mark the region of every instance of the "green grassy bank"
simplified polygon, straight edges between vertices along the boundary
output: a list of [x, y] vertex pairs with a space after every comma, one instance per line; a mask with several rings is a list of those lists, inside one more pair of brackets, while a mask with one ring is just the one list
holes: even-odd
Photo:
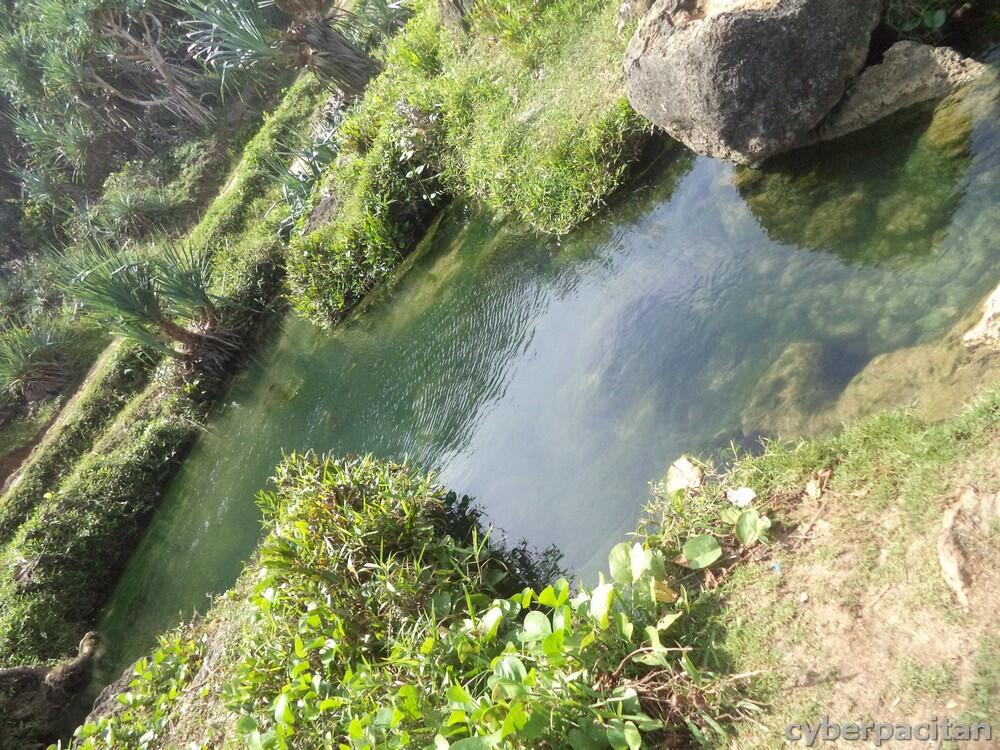
[[[2, 535], [0, 586], [0, 664], [32, 663], [57, 658], [68, 652], [93, 622], [136, 543], [167, 482], [201, 428], [214, 397], [225, 386], [226, 376], [201, 375], [193, 380], [180, 363], [125, 342], [98, 368], [26, 465], [18, 481], [0, 498], [0, 528]], [[275, 144], [306, 135], [327, 94], [308, 74], [296, 83], [250, 143], [225, 188], [190, 233], [188, 241], [211, 251], [217, 295], [226, 300], [220, 310], [220, 326], [234, 333], [219, 371], [231, 372], [238, 360], [240, 347], [251, 341], [256, 326], [282, 286], [284, 245], [279, 232], [282, 214], [269, 209], [281, 200], [279, 178], [261, 162], [277, 149]]]
[[407, 27], [388, 44], [384, 71], [341, 124], [337, 135], [338, 156], [318, 185], [313, 200], [335, 200], [338, 211], [331, 222], [295, 242], [289, 260], [291, 299], [297, 309], [322, 324], [339, 318], [410, 251], [437, 208], [453, 195], [482, 202], [498, 215], [511, 214], [539, 232], [563, 234], [591, 216], [621, 183], [650, 131], [625, 100], [621, 61], [628, 34], [616, 30], [617, 4], [601, 1], [479, 2], [468, 20], [468, 32], [445, 28], [436, 3], [422, 0]]
[[[942, 513], [959, 486], [973, 480], [983, 491], [1000, 488], [994, 471], [989, 488], [968, 468], [1000, 451], [1000, 394], [993, 392], [961, 416], [930, 426], [903, 412], [854, 423], [835, 439], [769, 446], [760, 456], [742, 456], [722, 475], [705, 465], [661, 481], [636, 537], [612, 550], [607, 576], [594, 588], [575, 590], [545, 567], [513, 566], [501, 550], [493, 549], [479, 524], [426, 476], [369, 458], [337, 461], [292, 455], [277, 471], [277, 492], [261, 496], [269, 533], [240, 583], [201, 621], [168, 635], [103, 704], [103, 713], [77, 733], [82, 748], [497, 747], [637, 748], [641, 746], [781, 747], [783, 721], [808, 720], [829, 707], [831, 685], [795, 686], [816, 665], [783, 662], [784, 646], [817, 647], [807, 626], [798, 565], [815, 577], [816, 561], [871, 545], [861, 530], [874, 514], [896, 505], [908, 535], [936, 534]], [[880, 682], [879, 695], [933, 696], [965, 717], [996, 716], [1000, 691], [989, 662], [998, 636], [987, 615], [966, 621], [933, 571], [915, 581], [870, 564], [844, 566], [854, 594], [889, 583], [893, 595], [941, 612], [954, 630], [979, 639], [966, 680], [919, 665], [911, 651], [895, 670], [877, 661], [862, 667], [866, 680]], [[828, 516], [838, 535], [820, 546], [812, 538]], [[748, 487], [757, 494], [749, 506], [737, 509], [733, 502]], [[829, 579], [815, 579], [811, 595], [819, 600]]]

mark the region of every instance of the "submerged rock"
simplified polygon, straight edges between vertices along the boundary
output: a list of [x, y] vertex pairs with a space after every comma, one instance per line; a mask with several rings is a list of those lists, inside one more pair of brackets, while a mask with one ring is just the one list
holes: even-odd
[[868, 53], [870, 36], [880, 16], [880, 0], [657, 0], [640, 24], [626, 51], [625, 69], [628, 97], [635, 109], [696, 152], [739, 163], [754, 163], [794, 147], [813, 131], [841, 99], [851, 79], [861, 71]]
[[841, 102], [816, 132], [815, 140], [831, 140], [868, 126], [885, 117], [907, 107], [926, 101], [943, 98], [958, 86], [972, 81], [986, 71], [986, 66], [967, 58], [948, 48], [938, 48], [910, 41], [904, 41], [896, 44], [886, 52], [882, 63], [866, 68], [853, 84]]
[[998, 286], [987, 300], [983, 316], [976, 325], [963, 336], [963, 343], [967, 348], [973, 350], [985, 347], [996, 349], [1000, 349], [1000, 286]]
[[76, 658], [56, 667], [36, 666], [24, 666], [0, 670], [0, 748], [17, 748], [21, 750], [44, 748], [58, 739], [56, 735], [62, 714], [81, 690], [85, 688], [91, 677], [99, 643], [98, 634], [91, 632], [84, 636]]
[[752, 399], [742, 414], [743, 431], [747, 433], [787, 436], [802, 436], [817, 433], [823, 422], [816, 416], [835, 399], [836, 393], [827, 375], [827, 359], [825, 350], [819, 343], [796, 341], [788, 345], [755, 386]]
[[936, 105], [915, 106], [862, 132], [854, 133], [835, 143], [826, 143], [777, 157], [762, 168], [738, 167], [734, 173], [734, 183], [758, 223], [775, 242], [808, 250], [834, 253], [847, 262], [871, 265], [905, 262], [929, 255], [947, 237], [947, 230], [963, 196], [963, 182], [971, 163], [970, 144], [975, 122], [972, 108], [959, 93]]

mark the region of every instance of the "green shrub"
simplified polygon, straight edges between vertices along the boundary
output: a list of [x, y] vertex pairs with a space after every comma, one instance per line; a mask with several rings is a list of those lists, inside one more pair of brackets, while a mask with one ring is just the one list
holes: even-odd
[[42, 501], [46, 492], [55, 487], [77, 459], [91, 448], [95, 439], [128, 400], [146, 384], [155, 361], [150, 350], [130, 343], [121, 343], [115, 349], [78, 396], [69, 413], [63, 415], [58, 428], [49, 433], [32, 455], [14, 483], [0, 497], [0, 545], [6, 544]]
[[369, 457], [335, 461], [293, 454], [277, 471], [277, 492], [260, 497], [271, 530], [237, 592], [246, 599], [223, 601], [220, 616], [247, 624], [212, 670], [225, 702], [208, 711], [229, 711], [231, 718], [180, 709], [198, 698], [193, 678], [210, 642], [194, 633], [169, 637], [150, 659], [141, 660], [127, 694], [127, 711], [79, 729], [82, 750], [137, 745], [137, 740], [170, 745], [172, 727], [196, 738], [209, 723], [251, 747], [306, 750], [332, 747], [573, 748], [637, 748], [690, 721], [695, 728], [703, 722], [694, 708], [683, 718], [678, 707], [690, 708], [710, 678], [674, 641], [685, 632], [675, 624], [685, 616], [668, 585], [664, 555], [641, 543], [616, 547], [611, 556], [611, 578], [592, 589], [573, 590], [565, 578], [525, 588], [525, 580], [550, 575], [549, 567], [511, 565], [509, 554], [492, 546], [474, 517], [455, 523], [467, 511], [423, 474]]
[[947, 23], [952, 13], [964, 4], [963, 0], [888, 0], [885, 11], [885, 23], [901, 36], [927, 40], [933, 39]]
[[198, 431], [195, 414], [183, 395], [166, 396], [156, 390], [136, 396], [131, 405], [119, 414], [116, 423], [51, 495], [47, 496], [1, 554], [4, 563], [0, 578], [0, 595], [5, 603], [0, 615], [0, 664], [35, 663], [68, 654], [84, 632], [89, 629], [123, 565], [128, 559], [165, 484], [166, 479]]
[[42, 319], [28, 325], [14, 326], [0, 330], [0, 391], [11, 397], [31, 403], [37, 403], [59, 392], [64, 384], [68, 381], [74, 369], [71, 332], [57, 322]]
[[483, 201], [498, 215], [510, 214], [540, 232], [562, 234], [589, 218], [621, 183], [648, 133], [646, 124], [632, 111], [624, 97], [621, 62], [625, 42], [615, 28], [615, 9], [603, 2], [511, 2], [476, 4], [471, 39], [457, 39], [442, 28], [435, 5], [424, 1], [404, 30], [387, 44], [384, 71], [338, 128], [338, 158], [315, 196], [332, 195], [339, 212], [329, 225], [292, 244], [289, 260], [290, 295], [297, 310], [323, 324], [338, 319], [413, 248], [417, 238], [449, 194]]

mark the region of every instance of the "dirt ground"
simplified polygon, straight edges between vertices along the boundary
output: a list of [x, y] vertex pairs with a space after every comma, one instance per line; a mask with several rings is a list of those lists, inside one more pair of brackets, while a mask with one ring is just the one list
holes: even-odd
[[[883, 464], [881, 471], [902, 473], [889, 492], [854, 479], [837, 486], [836, 472], [828, 490], [815, 498], [804, 493], [801, 505], [792, 513], [794, 527], [766, 560], [744, 569], [730, 585], [730, 644], [738, 670], [762, 668], [773, 673], [762, 689], [762, 712], [741, 723], [731, 748], [790, 747], [783, 731], [790, 722], [815, 722], [828, 715], [830, 722], [885, 722], [913, 724], [947, 718], [954, 722], [994, 722], [992, 741], [954, 743], [890, 740], [880, 747], [901, 749], [915, 747], [1000, 748], [1000, 501], [1000, 430], [981, 446], [914, 487], [908, 462]], [[844, 748], [873, 747], [873, 742], [815, 742], [817, 747]]]

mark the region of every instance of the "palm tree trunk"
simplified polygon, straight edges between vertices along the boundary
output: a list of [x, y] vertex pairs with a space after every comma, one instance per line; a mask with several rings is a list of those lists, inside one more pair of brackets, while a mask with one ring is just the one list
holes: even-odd
[[157, 325], [160, 330], [169, 340], [179, 342], [187, 352], [191, 352], [201, 338], [198, 334], [188, 330], [171, 320], [164, 319], [157, 322]]

